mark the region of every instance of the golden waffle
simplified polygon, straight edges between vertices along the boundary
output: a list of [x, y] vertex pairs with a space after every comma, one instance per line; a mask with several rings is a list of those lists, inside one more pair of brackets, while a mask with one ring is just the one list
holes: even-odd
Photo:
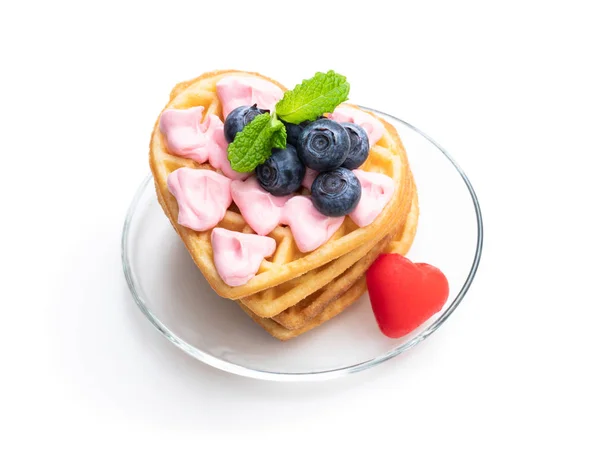
[[239, 304], [246, 313], [265, 330], [274, 337], [282, 341], [286, 341], [315, 328], [331, 319], [339, 314], [362, 296], [363, 293], [367, 290], [365, 277], [359, 280], [347, 291], [338, 297], [335, 302], [327, 306], [319, 315], [312, 319], [305, 325], [299, 329], [291, 330], [287, 329], [276, 322], [272, 319], [258, 317], [242, 304]]
[[[299, 327], [291, 329], [285, 327], [273, 319], [259, 317], [242, 304], [238, 303], [248, 315], [272, 336], [280, 340], [285, 341], [295, 337], [315, 328], [339, 314], [357, 300], [367, 290], [365, 272], [381, 251], [377, 251], [377, 247], [370, 254], [346, 271], [335, 281], [328, 286], [314, 298], [310, 296], [311, 302], [305, 306], [301, 303], [298, 311], [291, 315], [288, 321], [294, 321], [293, 316], [303, 317], [303, 311], [316, 313], [313, 317], [309, 318]], [[419, 213], [418, 202], [415, 193], [410, 214], [405, 225], [396, 236], [393, 241], [386, 246], [385, 251], [405, 255], [409, 250], [416, 234]], [[311, 304], [319, 308], [311, 308]]]
[[[279, 285], [319, 267], [370, 242], [374, 244], [390, 232], [390, 225], [397, 225], [397, 218], [402, 218], [402, 207], [410, 197], [409, 167], [404, 149], [395, 129], [384, 120], [379, 119], [385, 127], [384, 136], [371, 148], [368, 160], [360, 169], [387, 174], [395, 182], [395, 190], [391, 199], [377, 219], [367, 227], [359, 228], [347, 217], [342, 225], [329, 241], [314, 251], [304, 254], [297, 249], [290, 229], [285, 226], [278, 226], [268, 235], [276, 240], [276, 250], [272, 258], [263, 260], [255, 277], [243, 286], [230, 287], [222, 281], [215, 268], [210, 237], [212, 231], [196, 232], [177, 223], [178, 211], [177, 201], [167, 189], [167, 178], [170, 173], [181, 167], [213, 169], [209, 164], [199, 164], [191, 160], [169, 154], [159, 130], [157, 119], [151, 139], [149, 159], [160, 204], [184, 243], [194, 261], [217, 294], [230, 299], [238, 299]], [[216, 93], [216, 84], [221, 78], [234, 74], [261, 77], [270, 81], [285, 89], [278, 83], [258, 74], [235, 71], [219, 71], [205, 74], [195, 79], [178, 84], [171, 93], [171, 97], [165, 108], [185, 109], [196, 106], [205, 106], [204, 115], [214, 114], [222, 118], [221, 105]], [[247, 233], [253, 232], [233, 204], [217, 227]], [[293, 285], [299, 287], [303, 285], [303, 279]]]

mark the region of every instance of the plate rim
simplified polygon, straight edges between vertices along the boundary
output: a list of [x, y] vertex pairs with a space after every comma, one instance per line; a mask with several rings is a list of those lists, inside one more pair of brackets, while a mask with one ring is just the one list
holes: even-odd
[[445, 322], [463, 300], [475, 277], [480, 263], [483, 247], [483, 222], [480, 204], [476, 193], [467, 175], [456, 161], [444, 148], [428, 135], [413, 125], [395, 116], [379, 110], [360, 105], [360, 108], [389, 117], [417, 133], [437, 148], [450, 162], [460, 175], [470, 194], [475, 211], [477, 224], [477, 239], [474, 259], [471, 268], [463, 285], [453, 301], [435, 321], [425, 330], [417, 336], [388, 351], [381, 355], [355, 364], [337, 368], [310, 372], [276, 372], [251, 368], [223, 360], [196, 348], [178, 336], [157, 318], [145, 303], [142, 297], [138, 294], [128, 254], [129, 231], [132, 219], [138, 204], [146, 188], [152, 179], [152, 173], [148, 174], [136, 191], [127, 211], [121, 234], [121, 258], [124, 275], [131, 294], [137, 306], [156, 329], [176, 346], [194, 358], [206, 364], [226, 372], [250, 378], [282, 382], [319, 381], [337, 378], [369, 369], [395, 357], [415, 346], [429, 337]]

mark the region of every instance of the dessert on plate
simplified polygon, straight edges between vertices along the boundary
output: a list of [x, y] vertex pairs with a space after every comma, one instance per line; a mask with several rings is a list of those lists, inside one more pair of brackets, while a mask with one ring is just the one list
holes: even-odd
[[277, 339], [286, 340], [319, 326], [347, 308], [367, 290], [367, 270], [382, 255], [406, 255], [415, 236], [419, 214], [417, 192], [404, 147], [394, 127], [381, 118], [347, 102], [349, 87], [346, 78], [332, 71], [320, 73], [289, 90], [278, 82], [256, 73], [228, 70], [208, 73], [175, 86], [168, 102], [156, 122], [151, 138], [149, 159], [159, 203], [198, 267], [217, 295], [233, 300], [262, 327]]

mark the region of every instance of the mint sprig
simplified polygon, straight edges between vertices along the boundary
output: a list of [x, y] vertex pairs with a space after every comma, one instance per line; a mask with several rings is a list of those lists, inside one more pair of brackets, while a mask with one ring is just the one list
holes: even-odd
[[286, 147], [287, 136], [285, 126], [281, 120], [294, 124], [298, 124], [304, 121], [313, 121], [325, 113], [330, 113], [341, 103], [347, 100], [350, 86], [345, 77], [331, 70], [326, 73], [317, 72], [312, 78], [304, 80], [293, 89], [284, 93], [283, 97], [276, 105], [274, 110], [271, 114], [265, 113], [256, 117], [237, 134], [233, 142], [228, 145], [228, 156], [232, 169], [239, 172], [250, 172], [269, 158], [272, 152], [272, 147], [282, 149]]
[[307, 120], [312, 121], [325, 113], [331, 112], [341, 103], [347, 100], [349, 92], [350, 86], [345, 77], [331, 70], [326, 73], [317, 72], [311, 79], [305, 80], [293, 89], [284, 93], [284, 97], [277, 103], [276, 110], [279, 118], [287, 122], [297, 124]]
[[272, 147], [281, 148], [285, 148], [287, 137], [284, 124], [274, 116], [268, 113], [264, 113], [256, 117], [237, 134], [234, 140], [228, 147], [228, 156], [232, 169], [239, 172], [250, 172], [269, 158]]
[[287, 132], [283, 123], [278, 120], [275, 121], [279, 122], [284, 128], [279, 128], [274, 132], [272, 140], [272, 147], [275, 148], [282, 149], [286, 148], [287, 142]]

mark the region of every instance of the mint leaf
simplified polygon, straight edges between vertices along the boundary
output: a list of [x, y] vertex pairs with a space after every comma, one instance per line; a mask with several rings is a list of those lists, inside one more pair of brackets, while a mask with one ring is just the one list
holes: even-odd
[[317, 72], [311, 79], [305, 80], [293, 89], [284, 93], [284, 97], [277, 103], [276, 110], [278, 117], [287, 122], [297, 124], [307, 120], [312, 121], [324, 113], [332, 112], [340, 103], [347, 100], [350, 86], [345, 77], [331, 70], [326, 73]]
[[[285, 149], [287, 145], [287, 134], [286, 130], [284, 125], [284, 127], [279, 129], [274, 132], [273, 138], [272, 147], [281, 149]], [[283, 124], [284, 123], [277, 121], [283, 125]]]
[[233, 170], [240, 172], [248, 172], [252, 171], [259, 165], [265, 162], [271, 154], [272, 147], [285, 148], [286, 140], [286, 132], [284, 124], [279, 120], [267, 112], [256, 117], [237, 134], [233, 142], [228, 145], [228, 158]]

